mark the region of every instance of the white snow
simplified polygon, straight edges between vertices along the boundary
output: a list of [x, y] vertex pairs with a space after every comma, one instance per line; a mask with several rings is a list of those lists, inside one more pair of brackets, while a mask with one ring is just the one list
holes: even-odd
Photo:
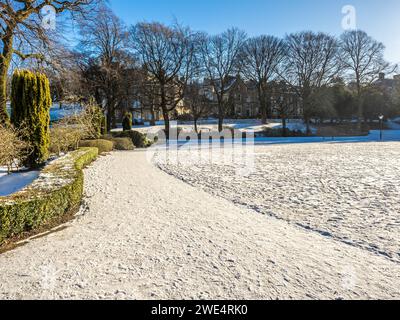
[[[295, 226], [299, 226], [336, 240], [388, 258], [400, 264], [400, 222], [399, 218], [400, 206], [400, 142], [380, 143], [331, 143], [260, 145], [248, 147], [246, 158], [253, 157], [254, 169], [249, 176], [238, 175], [240, 167], [243, 163], [233, 161], [227, 162], [229, 150], [223, 150], [223, 157], [218, 158], [216, 149], [212, 155], [212, 159], [206, 155], [209, 149], [202, 149], [196, 152], [203, 154], [202, 161], [189, 161], [196, 151], [183, 148], [166, 157], [160, 152], [155, 161], [166, 172], [196, 187], [258, 212], [284, 220]], [[236, 160], [241, 154], [235, 154]]]
[[[242, 132], [252, 131], [257, 132], [264, 130], [266, 128], [278, 129], [282, 128], [282, 124], [280, 120], [269, 120], [269, 124], [262, 124], [260, 120], [232, 120], [228, 119], [224, 121], [224, 127], [228, 127], [233, 128]], [[200, 120], [198, 123], [198, 131], [216, 131], [218, 128], [218, 120], [214, 119], [208, 120]], [[163, 122], [161, 121], [156, 124], [157, 125], [152, 127], [148, 123], [143, 126], [135, 126], [134, 130], [140, 131], [144, 133], [155, 133], [159, 131], [164, 129]], [[288, 120], [287, 128], [291, 130], [299, 130], [305, 132], [306, 128], [302, 120]], [[194, 126], [193, 122], [179, 122], [178, 127], [182, 129], [186, 132], [194, 132]], [[119, 128], [112, 131], [120, 131], [123, 129]]]
[[[31, 241], [26, 245], [0, 256], [0, 299], [236, 299], [400, 299], [400, 265], [386, 258], [297, 226], [293, 223], [284, 221], [241, 207], [192, 187], [153, 167], [146, 159], [146, 153], [142, 151], [113, 153], [109, 156], [101, 158], [85, 171], [85, 188], [86, 198], [78, 219], [61, 231]], [[311, 192], [317, 186], [314, 181], [334, 163], [335, 155], [349, 156], [347, 145], [342, 144], [331, 151], [332, 161], [318, 169], [317, 163], [331, 157], [317, 152], [309, 170], [307, 162], [301, 162], [298, 167], [287, 167], [276, 156], [287, 155], [304, 160], [304, 152], [297, 156], [297, 146], [285, 146], [285, 150], [275, 149], [267, 167], [256, 181], [265, 180], [265, 188], [275, 189], [271, 198], [261, 190], [256, 191], [267, 196], [261, 204], [278, 208], [287, 199], [280, 199], [286, 183], [288, 198], [296, 186], [307, 188], [306, 180], [310, 179]], [[354, 166], [338, 169], [341, 180], [347, 175], [357, 181], [359, 175], [369, 176], [368, 161], [358, 174]], [[298, 218], [316, 217], [332, 204], [331, 198], [320, 198], [319, 208], [307, 212]], [[251, 191], [240, 179], [237, 183], [238, 196], [250, 199]], [[292, 168], [287, 176], [292, 178], [289, 184], [285, 179], [279, 187], [279, 176], [283, 177], [288, 168]], [[394, 224], [393, 248], [398, 242], [399, 231]], [[386, 147], [386, 151], [397, 155], [398, 144]], [[360, 160], [360, 146], [348, 162]], [[341, 221], [356, 233], [350, 220]], [[378, 227], [389, 220], [382, 214]], [[367, 214], [362, 225], [372, 222]], [[375, 146], [364, 146], [364, 150], [374, 150]], [[201, 181], [201, 177], [191, 169], [191, 173]], [[205, 178], [210, 175], [207, 169], [203, 174]], [[382, 183], [390, 182], [390, 174]], [[390, 205], [398, 206], [398, 196], [396, 201]], [[386, 192], [395, 196], [389, 187]], [[389, 206], [387, 216], [393, 214]], [[306, 153], [312, 151], [304, 145]], [[376, 152], [371, 152], [377, 162]], [[293, 215], [305, 207], [301, 206]], [[384, 167], [383, 174], [390, 167]]]

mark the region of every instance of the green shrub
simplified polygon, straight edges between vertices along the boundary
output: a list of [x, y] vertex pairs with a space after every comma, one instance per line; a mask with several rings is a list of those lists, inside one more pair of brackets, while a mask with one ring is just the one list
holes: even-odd
[[132, 114], [130, 113], [126, 113], [124, 116], [122, 121], [123, 131], [131, 131], [132, 129]]
[[98, 140], [83, 140], [79, 142], [79, 147], [94, 147], [98, 149], [99, 154], [102, 154], [107, 153], [112, 151], [114, 146], [113, 147], [113, 142], [111, 141], [100, 139], [96, 139]]
[[34, 73], [27, 70], [17, 70], [14, 74], [12, 80], [11, 105], [11, 120], [17, 129], [22, 126], [26, 126], [29, 130], [29, 134], [23, 137], [32, 147], [32, 151], [24, 164], [29, 167], [38, 167], [49, 158], [50, 134], [50, 108], [52, 103], [51, 98], [50, 87], [48, 78], [43, 73]]
[[7, 197], [0, 197], [0, 245], [4, 243], [8, 238], [19, 235], [25, 232], [33, 231], [65, 215], [76, 211], [79, 209], [82, 197], [84, 177], [82, 169], [96, 159], [98, 152], [96, 148], [82, 148], [54, 161], [44, 169], [38, 179], [25, 189], [17, 193]]
[[125, 151], [130, 151], [135, 149], [135, 147], [131, 139], [129, 138], [111, 138], [110, 141], [112, 141], [114, 145], [114, 150]]
[[84, 109], [84, 113], [83, 118], [87, 119], [85, 125], [87, 127], [86, 129], [90, 135], [90, 138], [95, 139], [99, 139], [103, 133], [104, 129], [103, 127], [104, 125], [104, 121], [105, 117], [100, 107], [96, 105], [92, 100], [87, 107]]
[[113, 136], [117, 138], [130, 138], [132, 141], [135, 147], [140, 148], [146, 148], [152, 145], [151, 140], [147, 139], [146, 135], [137, 131], [123, 131], [125, 132], [121, 132], [113, 133]]

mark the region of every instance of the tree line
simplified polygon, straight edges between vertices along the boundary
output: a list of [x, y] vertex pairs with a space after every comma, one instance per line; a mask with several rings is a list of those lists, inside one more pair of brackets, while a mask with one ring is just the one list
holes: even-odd
[[[193, 30], [176, 22], [169, 25], [156, 22], [141, 22], [129, 27], [106, 6], [98, 1], [75, 0], [71, 1], [8, 1], [0, 4], [1, 45], [0, 64], [0, 118], [2, 122], [8, 121], [5, 109], [7, 93], [7, 77], [10, 73], [13, 54], [18, 64], [28, 64], [33, 68], [39, 68], [47, 73], [51, 81], [53, 100], [65, 101], [93, 97], [106, 113], [108, 128], [117, 126], [116, 111], [129, 110], [135, 105], [153, 112], [160, 111], [165, 121], [165, 129], [168, 135], [171, 118], [182, 101], [189, 107], [193, 118], [197, 119], [209, 114], [211, 101], [204, 91], [204, 78], [213, 96], [213, 109], [218, 120], [219, 131], [223, 130], [224, 121], [229, 112], [229, 102], [226, 98], [230, 79], [239, 75], [246, 81], [255, 84], [261, 121], [266, 123], [274, 108], [285, 121], [293, 102], [293, 97], [301, 105], [302, 115], [309, 131], [312, 119], [358, 119], [359, 123], [376, 117], [377, 113], [395, 114], [398, 110], [398, 95], [372, 85], [382, 73], [391, 74], [397, 68], [384, 59], [384, 45], [361, 30], [346, 31], [339, 38], [320, 32], [306, 31], [289, 34], [282, 39], [268, 35], [249, 37], [241, 30], [232, 28], [218, 35], [211, 35]], [[35, 20], [40, 18], [40, 5], [53, 4], [60, 13], [65, 11], [71, 13], [79, 28], [79, 44], [72, 50], [43, 29]], [[29, 32], [34, 33], [39, 43], [30, 41]]]

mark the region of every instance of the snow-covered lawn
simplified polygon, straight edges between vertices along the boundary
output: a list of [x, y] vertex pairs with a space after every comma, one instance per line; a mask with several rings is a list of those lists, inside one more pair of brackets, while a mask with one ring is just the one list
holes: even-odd
[[[233, 163], [218, 163], [215, 156], [212, 163], [206, 161], [196, 162], [187, 161], [193, 151], [178, 150], [178, 163], [167, 160], [163, 157], [156, 157], [156, 163], [166, 172], [192, 185], [261, 213], [287, 221], [292, 225], [307, 229], [333, 239], [386, 257], [400, 263], [400, 142], [390, 143], [318, 143], [308, 144], [258, 145], [248, 150], [247, 157], [254, 156], [255, 170], [248, 176], [238, 175], [237, 165]], [[208, 148], [198, 152], [209, 152]], [[228, 150], [224, 150], [225, 160]]]
[[[85, 201], [77, 219], [58, 232], [32, 240], [27, 244], [0, 256], [0, 299], [151, 299], [232, 299], [237, 300], [268, 299], [400, 299], [400, 265], [384, 257], [343, 243], [278, 219], [260, 214], [194, 188], [152, 166], [143, 151], [115, 152], [106, 157], [102, 157], [85, 171]], [[255, 182], [270, 189], [276, 184], [274, 196], [268, 194], [268, 190], [256, 190], [256, 194], [265, 194], [264, 205], [278, 207], [286, 202], [278, 196], [291, 196], [293, 187], [305, 186], [304, 176], [310, 179], [310, 189], [316, 188], [312, 171], [304, 168], [303, 176], [296, 176], [292, 171], [270, 172], [271, 168], [280, 169], [274, 160], [266, 162], [267, 167]], [[219, 175], [225, 171], [216, 172], [216, 183], [227, 179], [224, 185], [235, 185], [238, 191], [238, 198], [251, 199], [253, 187], [240, 180], [228, 183], [233, 177]], [[274, 150], [273, 155], [286, 154], [304, 161], [306, 154], [296, 155], [297, 146], [267, 147]], [[309, 216], [314, 217], [330, 203], [329, 199], [321, 202]], [[209, 170], [205, 170], [202, 175], [191, 171], [196, 176], [211, 177]], [[387, 224], [392, 213], [380, 218]], [[398, 230], [393, 236], [393, 247], [399, 234]], [[283, 176], [282, 185], [277, 184], [279, 174]], [[317, 155], [315, 159], [323, 160], [325, 156]], [[324, 170], [314, 170], [317, 176]], [[311, 152], [310, 148], [304, 145], [305, 151]], [[365, 224], [370, 219], [367, 214]], [[389, 176], [385, 181], [395, 177]]]
[[8, 175], [6, 169], [0, 167], [0, 196], [7, 196], [17, 192], [33, 182], [34, 180], [38, 178], [40, 171], [34, 171], [20, 172], [12, 173]]
[[[277, 129], [282, 128], [281, 120], [271, 120], [267, 125], [263, 125], [260, 120], [228, 120], [230, 119], [224, 121], [224, 127], [231, 128], [244, 132], [248, 131], [252, 131], [257, 132], [262, 131], [267, 128], [272, 128]], [[151, 126], [147, 123], [142, 126], [135, 126], [133, 129], [144, 133], [155, 133], [159, 131], [164, 129], [164, 125], [162, 121], [156, 122], [156, 126]], [[218, 128], [218, 120], [212, 119], [208, 120], [200, 120], [198, 123], [198, 127], [199, 131], [216, 131]], [[287, 128], [291, 130], [297, 130], [305, 132], [306, 128], [304, 124], [301, 120], [290, 120], [287, 124]], [[182, 129], [186, 132], [194, 132], [194, 126], [193, 122], [179, 122], [178, 127]], [[120, 128], [113, 131], [120, 131], [123, 129]]]

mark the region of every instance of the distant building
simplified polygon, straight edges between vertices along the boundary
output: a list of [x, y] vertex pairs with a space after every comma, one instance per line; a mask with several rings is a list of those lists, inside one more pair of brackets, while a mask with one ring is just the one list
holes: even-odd
[[[252, 81], [246, 81], [239, 76], [230, 76], [226, 82], [225, 93], [223, 98], [228, 107], [226, 117], [237, 118], [260, 118], [261, 114], [260, 109], [260, 104], [258, 96], [257, 84]], [[300, 101], [293, 89], [286, 85], [284, 87], [281, 82], [275, 82], [270, 82], [271, 87], [270, 108], [270, 115], [274, 118], [280, 118], [283, 101], [291, 105], [289, 117], [294, 118], [298, 118], [302, 116], [302, 110]], [[146, 122], [151, 120], [158, 121], [162, 120], [162, 113], [159, 109], [159, 101], [157, 93], [157, 87], [148, 82], [147, 86], [133, 103], [132, 110], [136, 119], [142, 119]], [[199, 86], [200, 94], [205, 96], [210, 103], [210, 116], [218, 116], [218, 98], [210, 79], [204, 79]], [[184, 98], [178, 104], [175, 111], [175, 116], [181, 116], [190, 113], [190, 109], [186, 105]]]
[[374, 86], [375, 86], [385, 91], [389, 94], [392, 94], [394, 91], [399, 90], [400, 86], [400, 75], [394, 75], [392, 79], [386, 78], [386, 77], [385, 73], [380, 73], [379, 75], [379, 79], [374, 82]]

